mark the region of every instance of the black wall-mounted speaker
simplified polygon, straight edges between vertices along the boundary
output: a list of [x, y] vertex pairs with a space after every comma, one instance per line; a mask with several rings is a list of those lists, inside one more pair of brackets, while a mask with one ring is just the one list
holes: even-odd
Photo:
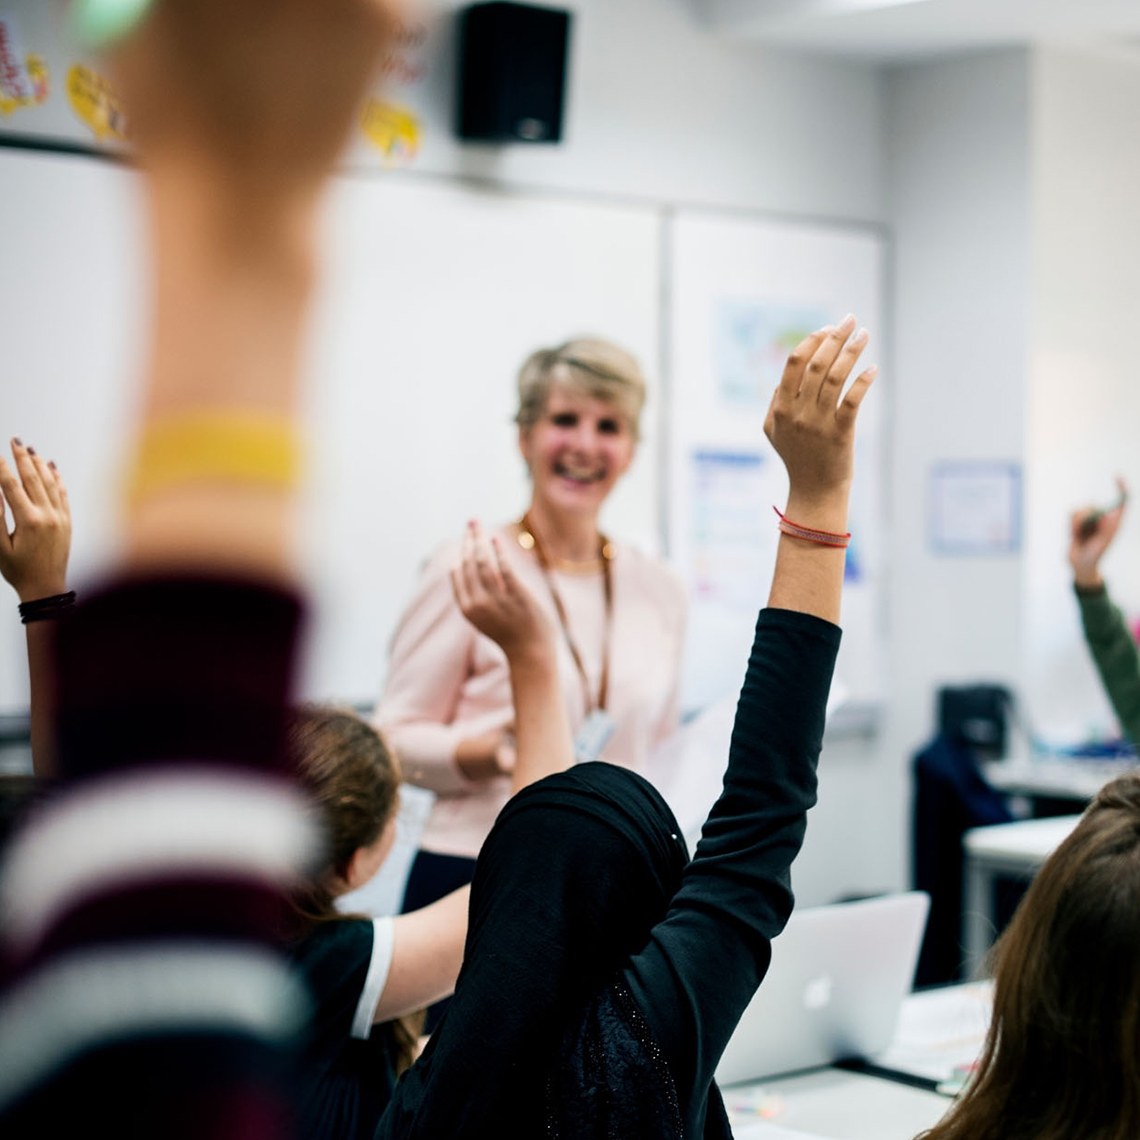
[[457, 133], [461, 139], [501, 142], [557, 142], [561, 139], [570, 12], [510, 2], [491, 2], [472, 5], [461, 11], [459, 29], [459, 67]]

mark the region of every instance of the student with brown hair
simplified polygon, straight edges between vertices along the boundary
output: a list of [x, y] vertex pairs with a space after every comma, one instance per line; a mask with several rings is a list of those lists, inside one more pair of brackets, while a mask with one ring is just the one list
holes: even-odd
[[[398, 1076], [413, 1060], [421, 1018], [408, 1016], [451, 992], [460, 967], [467, 928], [468, 887], [463, 887], [414, 912], [372, 919], [338, 914], [335, 899], [364, 885], [379, 868], [393, 843], [401, 768], [377, 731], [351, 712], [312, 705], [299, 713], [288, 736], [292, 760], [315, 807], [325, 840], [323, 856], [293, 891], [292, 955], [314, 1003], [302, 1076], [302, 1134], [309, 1140], [354, 1140], [371, 1136]], [[465, 618], [502, 648], [509, 665], [518, 729], [518, 760], [512, 772], [512, 790], [571, 765], [570, 736], [558, 682], [553, 628], [501, 553], [474, 522], [468, 526], [461, 564], [450, 572], [457, 603]]]
[[991, 952], [994, 980], [994, 1010], [985, 1046], [973, 1079], [944, 1119], [922, 1135], [922, 1140], [1135, 1140], [1140, 1131], [1140, 776], [1130, 773], [1108, 783], [1097, 795], [1074, 830], [1038, 872], [1010, 924]]

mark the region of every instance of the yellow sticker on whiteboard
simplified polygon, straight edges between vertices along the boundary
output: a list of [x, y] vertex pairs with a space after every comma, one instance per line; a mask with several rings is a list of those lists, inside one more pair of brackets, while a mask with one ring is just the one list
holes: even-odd
[[68, 97], [73, 111], [94, 133], [98, 140], [112, 139], [126, 141], [126, 117], [122, 106], [107, 80], [95, 71], [81, 64], [74, 64], [69, 70], [67, 80]]
[[361, 113], [361, 126], [367, 138], [382, 153], [386, 165], [397, 166], [406, 165], [412, 161], [418, 151], [420, 139], [420, 127], [418, 119], [411, 111], [404, 107], [370, 98], [365, 104]]
[[46, 59], [34, 53], [30, 53], [25, 57], [24, 70], [27, 80], [27, 88], [14, 98], [0, 83], [0, 116], [6, 117], [17, 109], [40, 105], [46, 101], [50, 88], [50, 77]]

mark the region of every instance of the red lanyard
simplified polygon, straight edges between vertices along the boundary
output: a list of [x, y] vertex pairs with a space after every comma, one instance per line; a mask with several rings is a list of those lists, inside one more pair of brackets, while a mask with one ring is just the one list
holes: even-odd
[[599, 534], [598, 555], [602, 565], [605, 607], [604, 612], [602, 668], [597, 703], [593, 702], [587, 674], [581, 654], [572, 636], [566, 611], [553, 579], [550, 562], [527, 515], [519, 523], [519, 544], [525, 549], [533, 549], [549, 590], [570, 652], [580, 678], [587, 713], [605, 709], [608, 695], [610, 645], [612, 626], [613, 596], [611, 563], [614, 555], [613, 547], [605, 537]]

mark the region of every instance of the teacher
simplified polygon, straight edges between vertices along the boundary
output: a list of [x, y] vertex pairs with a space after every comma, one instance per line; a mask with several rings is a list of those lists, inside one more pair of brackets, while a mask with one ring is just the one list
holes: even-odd
[[[599, 529], [599, 511], [635, 456], [646, 386], [636, 359], [609, 341], [582, 338], [532, 353], [518, 373], [518, 443], [530, 475], [531, 499], [521, 518], [495, 532], [505, 557], [546, 610], [558, 630], [559, 670], [578, 760], [604, 758], [645, 774], [649, 750], [676, 729], [685, 604], [681, 582], [662, 562], [610, 538]], [[416, 594], [400, 620], [392, 642], [389, 673], [375, 721], [402, 762], [405, 780], [438, 793], [405, 893], [404, 910], [420, 908], [472, 879], [475, 856], [509, 794], [514, 755], [511, 729], [514, 716], [507, 663], [501, 649], [466, 622], [452, 595], [449, 572], [459, 559], [457, 541], [440, 548], [426, 563]]]

